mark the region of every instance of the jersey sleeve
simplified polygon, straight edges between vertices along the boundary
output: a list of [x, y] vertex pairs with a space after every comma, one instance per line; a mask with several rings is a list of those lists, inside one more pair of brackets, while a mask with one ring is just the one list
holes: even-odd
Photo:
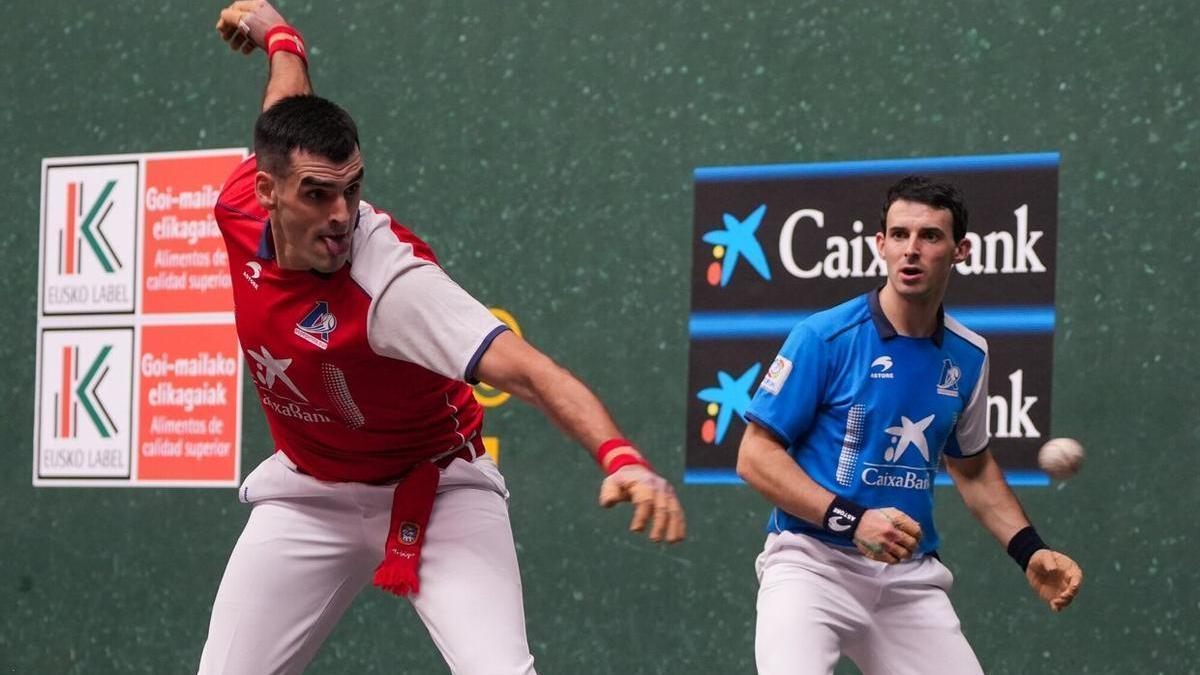
[[823, 339], [803, 323], [793, 329], [763, 379], [747, 411], [746, 418], [767, 429], [787, 447], [808, 431], [823, 400], [827, 377], [828, 347]]
[[958, 420], [954, 431], [946, 445], [945, 454], [952, 457], [961, 458], [975, 455], [986, 449], [989, 439], [987, 427], [987, 399], [989, 372], [989, 357], [985, 355], [975, 387], [963, 411]]
[[414, 363], [449, 378], [474, 382], [473, 373], [478, 362], [494, 338], [508, 328], [486, 308], [457, 284], [438, 265], [427, 263], [409, 268], [391, 281], [373, 301], [368, 317], [368, 339], [374, 351], [382, 355]]
[[351, 250], [351, 276], [371, 298], [367, 319], [367, 340], [376, 354], [416, 364], [448, 378], [472, 382], [476, 365], [495, 337], [508, 328], [492, 313], [451, 279], [438, 264], [426, 244], [383, 212], [362, 201]]

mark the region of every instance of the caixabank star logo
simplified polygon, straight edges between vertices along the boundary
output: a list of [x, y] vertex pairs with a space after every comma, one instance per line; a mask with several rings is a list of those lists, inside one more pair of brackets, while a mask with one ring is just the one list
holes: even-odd
[[702, 236], [702, 241], [713, 244], [712, 254], [714, 261], [707, 266], [705, 276], [707, 283], [712, 286], [727, 286], [740, 260], [744, 260], [760, 277], [767, 281], [771, 281], [771, 274], [764, 251], [756, 236], [768, 206], [764, 204], [756, 208], [747, 216], [741, 219], [729, 213], [724, 213], [722, 217], [724, 228], [707, 232]]
[[42, 268], [43, 280], [42, 310], [46, 314], [86, 314], [134, 311], [135, 267], [138, 203], [138, 164], [134, 162], [114, 162], [103, 164], [45, 164], [43, 177]]

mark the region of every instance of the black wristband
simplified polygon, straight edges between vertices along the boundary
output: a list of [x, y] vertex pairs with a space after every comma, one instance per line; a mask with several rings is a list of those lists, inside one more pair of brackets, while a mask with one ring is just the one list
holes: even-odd
[[1037, 533], [1034, 527], [1030, 525], [1017, 532], [1010, 540], [1007, 546], [1007, 552], [1024, 571], [1028, 568], [1029, 562], [1035, 552], [1049, 548]]
[[822, 525], [825, 531], [833, 535], [852, 541], [860, 523], [862, 517], [866, 510], [864, 507], [852, 501], [839, 496], [835, 496], [828, 508], [824, 516]]

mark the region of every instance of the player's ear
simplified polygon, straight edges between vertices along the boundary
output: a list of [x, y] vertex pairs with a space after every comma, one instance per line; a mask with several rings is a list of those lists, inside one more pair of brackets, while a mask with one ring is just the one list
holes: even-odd
[[963, 239], [956, 243], [956, 247], [954, 257], [954, 263], [956, 264], [965, 261], [969, 256], [972, 248], [970, 238], [964, 236]]
[[273, 210], [276, 206], [278, 200], [276, 180], [272, 175], [264, 171], [257, 171], [255, 179], [255, 193], [260, 206], [269, 211]]

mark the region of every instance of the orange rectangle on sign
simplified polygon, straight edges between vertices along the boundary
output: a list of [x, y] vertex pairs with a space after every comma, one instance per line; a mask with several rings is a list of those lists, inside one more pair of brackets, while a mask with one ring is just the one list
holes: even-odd
[[233, 306], [227, 253], [213, 214], [213, 208], [225, 180], [244, 157], [240, 152], [219, 155], [152, 157], [145, 159], [145, 190], [143, 194], [143, 259], [142, 288], [144, 313], [208, 312], [232, 312]]
[[136, 442], [138, 480], [201, 481], [236, 481], [238, 473], [238, 443], [239, 347], [234, 325], [142, 326], [141, 350], [135, 367], [140, 381], [138, 434]]

